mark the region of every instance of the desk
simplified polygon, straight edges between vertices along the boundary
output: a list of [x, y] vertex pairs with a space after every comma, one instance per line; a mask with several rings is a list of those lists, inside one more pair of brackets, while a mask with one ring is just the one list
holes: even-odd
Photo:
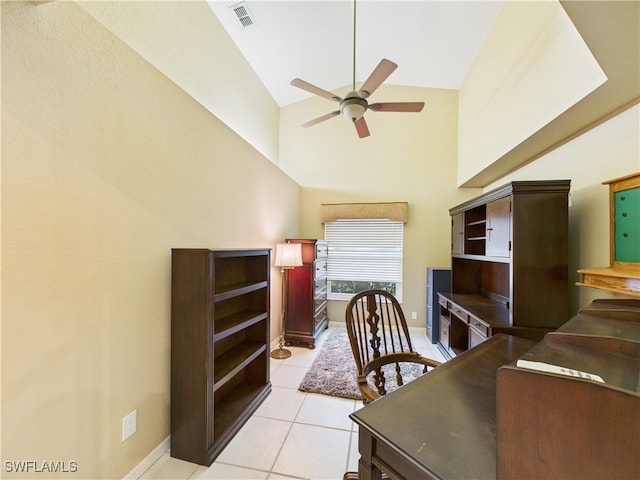
[[534, 346], [536, 342], [499, 333], [477, 347], [458, 356], [419, 378], [350, 415], [351, 419], [359, 426], [359, 480], [380, 480], [382, 470], [393, 478], [406, 479], [483, 479], [496, 477], [496, 372], [499, 367], [515, 360]]

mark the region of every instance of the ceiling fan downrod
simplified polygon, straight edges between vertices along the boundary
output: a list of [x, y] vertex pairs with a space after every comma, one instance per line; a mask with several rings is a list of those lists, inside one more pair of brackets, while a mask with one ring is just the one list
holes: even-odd
[[352, 90], [354, 91], [356, 90], [355, 86], [356, 70], [356, 0], [354, 0], [353, 5], [353, 49], [352, 60], [353, 58], [352, 67], [352, 72], [353, 72], [352, 76], [353, 80], [352, 85]]
[[356, 90], [356, 41], [357, 37], [356, 32], [357, 25], [356, 8], [356, 0], [353, 0], [353, 40], [352, 63], [352, 91], [347, 94], [344, 99], [340, 101], [340, 112], [348, 119], [354, 122], [362, 118], [368, 107], [368, 102], [359, 96]]

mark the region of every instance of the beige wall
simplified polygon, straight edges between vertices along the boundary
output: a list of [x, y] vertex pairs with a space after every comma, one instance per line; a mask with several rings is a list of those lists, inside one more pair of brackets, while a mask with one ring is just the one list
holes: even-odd
[[[297, 128], [295, 122], [317, 114], [317, 105], [305, 102], [283, 109], [283, 150], [280, 161], [295, 163], [293, 169], [300, 183], [315, 185], [301, 188], [300, 229], [302, 237], [323, 238], [319, 207], [320, 203], [374, 201], [409, 201], [410, 216], [405, 233], [404, 294], [403, 307], [409, 316], [414, 311], [418, 313], [418, 320], [410, 323], [415, 326], [423, 326], [425, 321], [426, 266], [450, 267], [450, 238], [448, 209], [469, 198], [513, 180], [566, 178], [572, 180], [570, 218], [570, 311], [586, 306], [593, 298], [609, 298], [617, 296], [608, 292], [576, 287], [578, 268], [608, 265], [608, 189], [601, 185], [603, 181], [640, 170], [639, 106], [635, 106], [559, 148], [482, 189], [455, 189], [456, 175], [455, 158], [455, 134], [443, 134], [442, 128], [455, 128], [455, 95], [453, 91], [423, 90], [428, 105], [427, 118], [404, 117], [394, 125], [387, 124], [375, 135], [373, 128], [378, 125], [371, 120], [372, 138], [359, 141], [350, 127], [339, 118], [331, 120], [329, 132], [322, 135], [309, 135], [310, 129]], [[329, 305], [330, 321], [343, 322], [345, 302], [331, 301]], [[417, 155], [389, 153], [408, 142]], [[321, 141], [334, 135], [339, 148]], [[387, 138], [384, 128], [394, 129], [394, 137]], [[407, 139], [397, 132], [403, 130], [410, 133]], [[403, 99], [409, 99], [413, 93], [405, 93]]]
[[487, 190], [512, 180], [553, 179], [571, 179], [569, 218], [569, 253], [570, 305], [573, 312], [588, 305], [594, 298], [614, 298], [623, 296], [603, 291], [574, 285], [579, 279], [577, 268], [609, 267], [609, 189], [601, 182], [640, 171], [640, 107], [636, 105], [603, 124], [491, 185]]
[[[637, 60], [637, 7], [633, 2], [612, 2], [614, 21], [597, 18], [596, 23], [610, 21], [604, 28], [582, 21], [579, 33], [560, 3], [552, 2], [507, 2], [460, 89], [458, 173], [458, 185], [481, 183], [486, 191], [512, 180], [566, 178], [572, 180], [570, 218], [570, 252], [571, 310], [575, 311], [595, 298], [608, 298], [616, 295], [602, 291], [575, 287], [579, 268], [608, 266], [609, 244], [608, 190], [600, 182], [640, 170], [638, 114], [638, 84], [630, 89], [624, 81], [633, 78], [633, 69], [622, 75], [618, 72]], [[529, 163], [533, 157], [564, 141], [570, 134], [597, 123], [600, 115], [615, 111], [621, 105], [618, 92], [606, 90], [613, 84], [636, 100], [636, 106]], [[594, 90], [603, 94], [591, 103], [581, 102], [581, 114], [565, 116], [565, 123], [556, 121]], [[574, 16], [591, 6], [608, 2], [564, 2], [570, 4]], [[611, 43], [619, 48], [610, 50], [607, 41], [598, 37], [615, 36], [624, 31], [625, 42]], [[600, 62], [608, 67], [609, 79], [583, 40], [583, 35], [590, 39]], [[479, 181], [495, 177], [501, 173], [497, 180]]]
[[[373, 136], [360, 141], [343, 117], [337, 117], [306, 130], [297, 125], [334, 109], [335, 104], [316, 97], [283, 109], [281, 115], [280, 161], [283, 168], [302, 185], [300, 226], [302, 236], [322, 238], [323, 232], [319, 219], [319, 203], [328, 202], [369, 201], [409, 201], [411, 210], [405, 238], [404, 293], [404, 312], [418, 312], [414, 326], [424, 326], [425, 308], [425, 266], [449, 266], [448, 208], [480, 193], [479, 189], [455, 188], [486, 169], [495, 167], [500, 157], [526, 140], [604, 81], [604, 75], [558, 2], [508, 2], [505, 7], [455, 101], [456, 93], [384, 85], [377, 91], [375, 100], [390, 98], [394, 101], [425, 100], [427, 105], [422, 114], [383, 114], [369, 111], [366, 115]], [[636, 106], [631, 111], [614, 119], [523, 167], [496, 167], [503, 172], [486, 190], [505, 183], [513, 178], [568, 178], [572, 180], [571, 241], [571, 273], [581, 267], [607, 265], [601, 258], [608, 255], [608, 229], [606, 188], [599, 185], [604, 180], [639, 170], [637, 111]], [[588, 304], [591, 299], [609, 295], [601, 291], [590, 292], [571, 286], [571, 310]], [[330, 302], [329, 312], [331, 321], [344, 321], [344, 302]], [[577, 281], [577, 274], [572, 274], [571, 283]], [[458, 113], [450, 111], [457, 105]]]
[[[513, 151], [603, 83], [608, 79], [558, 1], [507, 1], [460, 89], [459, 140], [457, 185], [484, 185], [492, 180], [478, 183], [477, 177], [496, 178], [492, 171], [508, 172], [531, 157], [520, 158], [520, 154], [508, 157]], [[553, 135], [557, 132], [550, 132], [547, 138], [538, 138], [529, 148], [530, 155], [536, 154], [558, 141]]]
[[[76, 461], [78, 470], [72, 478], [121, 478], [167, 437], [169, 429], [170, 248], [175, 247], [272, 247], [278, 240], [298, 234], [298, 184], [73, 3], [61, 2], [36, 8], [30, 2], [2, 3], [2, 460], [3, 478], [13, 477], [5, 472], [5, 461]], [[121, 439], [122, 417], [137, 408], [139, 431], [123, 443]], [[280, 275], [273, 268], [272, 312], [279, 312]], [[56, 476], [30, 473], [22, 478]], [[272, 337], [276, 336], [277, 322], [272, 323]]]
[[[412, 311], [417, 313], [417, 320], [409, 320], [412, 325], [424, 326], [426, 322], [426, 266], [446, 267], [450, 266], [450, 218], [447, 209], [481, 191], [477, 189], [456, 190], [457, 120], [457, 92], [452, 90], [410, 88], [384, 85], [375, 92], [375, 101], [426, 101], [425, 109], [420, 113], [382, 113], [370, 111], [365, 114], [372, 136], [358, 139], [354, 127], [344, 117], [337, 117], [307, 129], [298, 126], [305, 121], [319, 116], [336, 106], [327, 100], [314, 98], [283, 108], [281, 114], [280, 165], [302, 185], [300, 205], [300, 230], [302, 237], [323, 238], [324, 232], [320, 219], [319, 207], [321, 203], [394, 201], [409, 201], [409, 220], [405, 228], [403, 278], [403, 308], [410, 319]], [[330, 301], [329, 316], [331, 321], [344, 321], [345, 302]]]
[[[39, 7], [2, 1], [2, 460], [77, 460], [80, 478], [119, 478], [169, 435], [169, 255], [171, 247], [270, 247], [287, 236], [323, 237], [318, 204], [325, 202], [364, 201], [409, 201], [410, 208], [405, 240], [405, 311], [419, 313], [414, 325], [425, 325], [425, 267], [449, 265], [449, 208], [482, 192], [478, 189], [458, 189], [458, 95], [456, 91], [381, 86], [374, 101], [426, 101], [421, 114], [366, 113], [372, 137], [358, 140], [353, 127], [340, 117], [306, 130], [298, 125], [332, 110], [336, 105], [317, 97], [282, 109], [279, 127], [267, 104], [263, 111], [264, 135], [244, 140], [203, 107], [197, 94], [184, 92], [158, 70], [158, 53], [127, 46], [73, 2], [57, 2]], [[608, 198], [601, 181], [640, 170], [637, 106], [486, 188], [514, 179], [571, 178], [571, 269], [606, 265], [608, 258]], [[138, 432], [124, 443], [120, 440], [122, 416], [138, 408]], [[575, 308], [607, 293], [572, 288], [572, 302]], [[254, 85], [255, 79], [232, 59], [235, 84]], [[279, 312], [279, 274], [273, 269], [272, 312]], [[331, 302], [330, 318], [340, 322], [344, 311], [343, 302]], [[285, 175], [262, 154], [276, 150]], [[277, 335], [278, 318], [272, 314], [272, 339]], [[252, 123], [243, 135], [251, 136], [257, 130]]]
[[[206, 1], [151, 1], [81, 1], [77, 4], [95, 18], [136, 52], [179, 86], [265, 156], [277, 164], [278, 158], [278, 123], [279, 109], [276, 103], [240, 52]], [[45, 8], [58, 8], [52, 5]]]

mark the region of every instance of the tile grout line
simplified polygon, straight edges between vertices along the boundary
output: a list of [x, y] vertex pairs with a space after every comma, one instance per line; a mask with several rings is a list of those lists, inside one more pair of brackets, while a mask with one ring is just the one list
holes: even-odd
[[[287, 474], [274, 471], [275, 466], [277, 463], [289, 435], [290, 434], [296, 419], [298, 416], [307, 398], [308, 394], [303, 392], [300, 393], [304, 393], [304, 399], [300, 404], [291, 422], [289, 422], [289, 427], [285, 435], [278, 451], [274, 458], [273, 463], [271, 464], [269, 473], [268, 478], [274, 473], [280, 475], [291, 476]], [[284, 365], [287, 359], [282, 360], [282, 365]], [[285, 386], [280, 388], [286, 388]], [[297, 388], [294, 390], [298, 391]]]

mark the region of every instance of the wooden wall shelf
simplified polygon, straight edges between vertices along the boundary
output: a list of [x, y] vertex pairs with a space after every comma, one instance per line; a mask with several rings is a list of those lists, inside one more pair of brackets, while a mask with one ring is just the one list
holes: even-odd
[[581, 276], [581, 281], [575, 284], [581, 286], [595, 288], [602, 290], [640, 297], [640, 270], [625, 269], [617, 268], [599, 268], [581, 269], [577, 271]]
[[577, 285], [633, 296], [640, 296], [640, 172], [602, 182], [609, 186], [610, 222], [610, 266], [601, 268], [588, 268], [577, 270], [581, 277]]

